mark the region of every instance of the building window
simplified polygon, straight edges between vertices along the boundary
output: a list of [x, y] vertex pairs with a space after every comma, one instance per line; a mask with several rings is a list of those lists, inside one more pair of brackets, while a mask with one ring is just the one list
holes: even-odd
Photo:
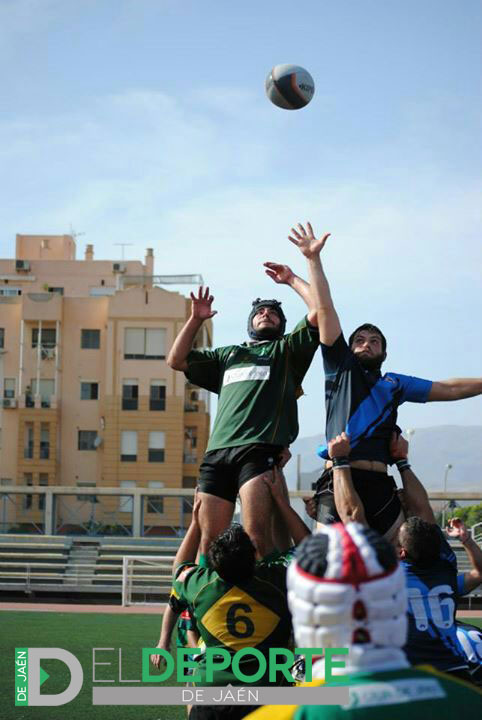
[[126, 462], [136, 462], [137, 458], [137, 431], [121, 431], [121, 461]]
[[4, 328], [0, 328], [0, 349], [2, 349], [4, 348], [5, 336], [5, 330]]
[[138, 410], [138, 379], [123, 379], [122, 394], [122, 410]]
[[40, 459], [49, 459], [50, 454], [49, 429], [49, 423], [41, 423], [40, 432]]
[[100, 349], [100, 329], [81, 329], [81, 349]]
[[[124, 512], [133, 513], [133, 495], [125, 495], [123, 496], [119, 496], [119, 511]], [[135, 481], [121, 481], [120, 486], [122, 488], [135, 488], [136, 486]]]
[[24, 430], [24, 459], [33, 459], [34, 455], [34, 427], [32, 422], [26, 422]]
[[188, 489], [195, 488], [197, 484], [197, 478], [192, 476], [184, 476], [182, 480], [182, 487], [186, 489], [190, 488]]
[[[48, 486], [48, 474], [44, 473], [40, 473], [39, 476], [39, 485], [42, 486]], [[45, 494], [39, 494], [38, 501], [38, 506], [39, 510], [44, 510], [45, 508]]]
[[78, 450], [83, 450], [92, 451], [96, 450], [96, 444], [95, 444], [97, 437], [97, 431], [91, 430], [78, 430]]
[[[164, 499], [162, 496], [155, 495], [151, 496], [147, 496], [147, 512], [155, 512], [160, 514], [164, 513]], [[159, 481], [153, 481], [148, 484], [148, 488], [160, 488], [165, 487], [163, 483]]]
[[[90, 494], [86, 495], [82, 494], [76, 496], [77, 501], [82, 502], [87, 502], [96, 503], [98, 502], [96, 494]], [[77, 481], [77, 488], [87, 488], [96, 487], [96, 483], [87, 481]]]
[[193, 499], [184, 497], [182, 499], [182, 513], [185, 514], [190, 514], [192, 513], [193, 505]]
[[150, 390], [149, 409], [152, 411], [164, 411], [166, 406], [166, 392], [165, 381], [161, 380], [151, 380], [150, 386]]
[[21, 288], [15, 287], [9, 287], [4, 286], [0, 287], [0, 296], [19, 296], [23, 293], [22, 292]]
[[81, 381], [81, 387], [80, 400], [98, 400], [98, 382]]
[[3, 396], [7, 399], [11, 399], [15, 398], [15, 394], [16, 384], [15, 378], [4, 378], [4, 392]]
[[184, 443], [183, 462], [189, 464], [193, 464], [197, 462], [197, 427], [186, 427], [185, 430]]
[[[30, 509], [32, 506], [32, 494], [29, 493], [24, 496], [23, 503], [23, 509], [26, 510]], [[29, 486], [33, 485], [33, 473], [24, 473], [24, 477], [23, 484]]]
[[40, 395], [41, 401], [41, 407], [46, 408], [50, 407], [51, 403], [51, 398], [54, 394], [55, 390], [55, 379], [41, 379], [39, 383], [39, 387], [37, 391], [37, 382], [34, 377], [31, 381], [31, 387], [33, 396]]
[[161, 431], [153, 431], [149, 433], [148, 462], [164, 462], [165, 458], [165, 433]]
[[165, 338], [166, 330], [159, 328], [126, 328], [124, 336], [124, 359], [165, 359]]
[[48, 287], [48, 292], [53, 294], [57, 294], [63, 296], [64, 294], [64, 288], [62, 287]]
[[41, 336], [41, 344], [42, 348], [54, 348], [56, 344], [56, 328], [41, 328], [41, 334], [39, 328], [32, 328], [32, 348], [36, 348], [38, 345], [39, 333]]

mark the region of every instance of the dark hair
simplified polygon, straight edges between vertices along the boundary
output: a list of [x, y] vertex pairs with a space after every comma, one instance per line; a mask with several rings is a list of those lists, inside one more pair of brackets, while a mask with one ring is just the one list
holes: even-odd
[[239, 523], [233, 523], [230, 527], [212, 541], [208, 550], [208, 558], [210, 566], [218, 573], [223, 580], [232, 583], [237, 583], [250, 580], [254, 574], [256, 559], [256, 550], [249, 536]]
[[401, 527], [399, 533], [399, 541], [400, 545], [406, 552], [406, 559], [412, 562], [417, 566], [425, 568], [429, 567], [439, 559], [441, 547], [441, 541], [440, 532], [437, 525], [425, 521], [418, 517], [414, 516], [409, 518]]
[[386, 352], [387, 342], [385, 337], [381, 331], [378, 327], [374, 325], [369, 323], [365, 323], [356, 328], [352, 333], [349, 338], [348, 344], [350, 348], [356, 335], [360, 331], [365, 330], [369, 332], [378, 334], [381, 338], [382, 347], [382, 351], [385, 353]]

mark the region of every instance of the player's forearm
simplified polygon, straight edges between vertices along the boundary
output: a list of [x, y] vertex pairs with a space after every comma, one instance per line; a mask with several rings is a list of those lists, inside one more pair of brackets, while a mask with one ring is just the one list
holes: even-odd
[[182, 371], [186, 369], [186, 359], [192, 347], [196, 335], [202, 325], [202, 320], [191, 316], [185, 324], [176, 338], [172, 346], [167, 359], [168, 366], [175, 370]]
[[406, 508], [407, 515], [419, 517], [427, 522], [434, 524], [436, 523], [435, 517], [429, 501], [428, 495], [425, 488], [418, 478], [407, 463], [404, 469], [404, 462], [400, 462], [399, 472], [400, 471], [404, 493], [404, 504]]
[[471, 570], [466, 575], [465, 585], [469, 584], [471, 590], [478, 586], [482, 581], [482, 550], [472, 537], [469, 536], [467, 540], [463, 544], [471, 565]]
[[289, 286], [302, 298], [309, 310], [314, 310], [315, 308], [313, 302], [310, 286], [307, 281], [293, 273], [288, 283]]
[[163, 615], [160, 636], [159, 645], [169, 650], [171, 638], [173, 630], [176, 624], [179, 613], [175, 613], [168, 603]]
[[356, 522], [367, 525], [363, 504], [359, 496], [354, 487], [350, 468], [341, 468], [333, 467], [333, 478], [334, 498], [337, 511], [343, 524], [350, 522]]
[[433, 382], [428, 398], [429, 401], [447, 401], [458, 400], [473, 397], [482, 394], [482, 378], [454, 378], [448, 380]]
[[288, 499], [279, 496], [274, 499], [282, 520], [286, 525], [295, 545], [297, 545], [308, 535], [312, 533], [307, 526], [295, 510], [291, 506]]
[[199, 546], [201, 538], [201, 531], [198, 523], [191, 523], [181, 544], [177, 552], [174, 562], [174, 567], [177, 567], [179, 564], [187, 562], [194, 562]]
[[318, 327], [319, 327], [320, 339], [323, 344], [331, 345], [341, 333], [341, 328], [338, 317], [331, 296], [329, 285], [321, 264], [320, 256], [318, 255], [312, 257], [308, 260], [308, 264], [312, 307], [316, 310]]

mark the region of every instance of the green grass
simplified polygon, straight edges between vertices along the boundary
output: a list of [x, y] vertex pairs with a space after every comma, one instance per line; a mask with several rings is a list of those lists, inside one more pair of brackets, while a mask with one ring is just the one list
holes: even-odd
[[[175, 720], [187, 718], [184, 706], [92, 706], [92, 647], [122, 648], [122, 679], [141, 679], [141, 655], [140, 648], [156, 646], [160, 628], [160, 615], [85, 614], [24, 611], [17, 612], [0, 611], [0, 719], [5, 720]], [[81, 663], [84, 674], [83, 687], [76, 699], [65, 705], [56, 707], [14, 707], [14, 651], [15, 647], [60, 647], [73, 653]], [[41, 663], [42, 667], [50, 676], [42, 686], [42, 692], [55, 694], [64, 690], [69, 683], [70, 672], [64, 664], [56, 660], [46, 660]], [[96, 662], [109, 660], [114, 664], [110, 667], [96, 666], [96, 678], [115, 678], [118, 685], [118, 670], [117, 653], [103, 653], [97, 655]], [[180, 684], [171, 677], [167, 682], [159, 684], [172, 686]]]
[[[0, 617], [0, 720], [178, 720], [186, 718], [185, 706], [92, 706], [92, 647], [122, 648], [122, 678], [130, 680], [141, 678], [140, 659], [140, 648], [155, 646], [159, 636], [160, 616], [151, 615], [92, 614], [40, 612], [17, 612], [1, 611]], [[14, 647], [60, 647], [73, 653], [80, 660], [84, 673], [84, 685], [78, 696], [69, 704], [58, 707], [14, 707]], [[64, 664], [55, 660], [44, 660], [41, 667], [51, 676], [42, 686], [42, 692], [55, 694], [65, 689], [69, 683], [70, 673]], [[114, 664], [109, 667], [96, 667], [96, 678], [115, 677], [118, 685], [118, 667], [115, 653], [103, 653], [104, 657], [98, 654], [97, 661], [110, 660]], [[482, 619], [466, 618], [467, 622], [482, 627]], [[160, 685], [179, 685], [172, 678]]]

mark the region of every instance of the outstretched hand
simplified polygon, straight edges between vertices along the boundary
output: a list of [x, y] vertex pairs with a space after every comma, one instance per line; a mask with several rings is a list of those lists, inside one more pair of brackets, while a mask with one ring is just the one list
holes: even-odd
[[307, 231], [300, 222], [297, 226], [298, 230], [293, 227], [291, 229], [292, 235], [288, 236], [289, 240], [298, 246], [303, 255], [309, 259], [319, 254], [323, 248], [330, 234], [331, 233], [325, 233], [322, 237], [316, 238], [311, 224], [307, 221]]
[[266, 274], [277, 284], [289, 284], [294, 276], [293, 272], [289, 266], [272, 262], [265, 262], [264, 265]]
[[209, 294], [209, 287], [207, 287], [203, 293], [203, 287], [199, 286], [198, 294], [197, 298], [192, 291], [190, 295], [192, 303], [191, 313], [192, 317], [203, 321], [211, 318], [218, 312], [211, 309], [214, 298], [213, 296]]
[[445, 529], [446, 534], [450, 536], [449, 537], [460, 540], [460, 542], [465, 543], [470, 536], [469, 531], [463, 522], [460, 518], [453, 518], [449, 520], [448, 526]]

